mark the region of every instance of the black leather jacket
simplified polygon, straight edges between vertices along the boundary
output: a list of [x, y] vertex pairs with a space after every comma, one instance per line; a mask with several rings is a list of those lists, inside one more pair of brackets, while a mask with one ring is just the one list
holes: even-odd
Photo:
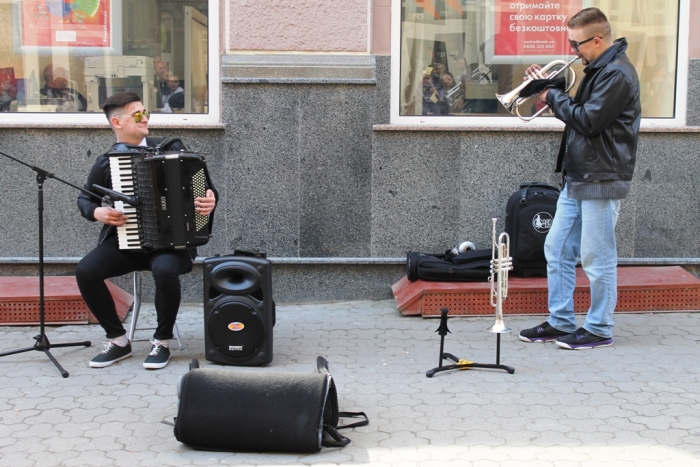
[[[127, 150], [130, 146], [123, 143], [115, 143], [107, 153], [98, 156], [91, 170], [84, 188], [89, 191], [93, 191], [93, 184], [112, 189], [111, 174], [108, 153], [119, 150], [120, 151]], [[90, 221], [96, 221], [94, 214], [95, 209], [101, 206], [101, 202], [93, 198], [85, 193], [81, 192], [77, 200], [78, 209], [83, 217]], [[166, 138], [169, 140], [160, 149], [164, 151], [173, 151], [186, 150], [186, 148], [179, 138]], [[116, 233], [116, 229], [113, 225], [104, 224], [99, 236], [98, 243], [102, 243], [108, 235], [112, 235]], [[147, 142], [148, 147], [154, 147], [167, 139], [165, 138], [152, 138], [148, 137]], [[210, 180], [207, 187], [213, 190], [218, 203], [219, 195]], [[210, 229], [213, 223], [214, 212], [209, 215]], [[196, 248], [190, 248], [193, 258], [196, 256]]]
[[545, 98], [557, 118], [566, 124], [556, 168], [557, 173], [563, 171], [570, 181], [587, 182], [612, 180], [631, 181], [633, 176], [641, 117], [640, 92], [638, 77], [634, 67], [626, 55], [627, 41], [622, 37], [583, 70], [585, 74], [574, 99], [558, 89], [551, 89]]

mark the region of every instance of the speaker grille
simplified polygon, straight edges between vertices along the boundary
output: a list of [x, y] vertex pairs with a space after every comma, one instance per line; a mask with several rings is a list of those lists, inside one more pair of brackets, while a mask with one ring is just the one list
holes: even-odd
[[209, 287], [209, 291], [208, 296], [209, 300], [213, 300], [217, 298], [223, 294], [215, 288], [213, 287]]
[[255, 353], [263, 343], [265, 336], [265, 323], [259, 313], [248, 304], [235, 301], [224, 303], [215, 309], [209, 319], [208, 326], [208, 334], [217, 351], [228, 357], [237, 358], [247, 357]]
[[264, 296], [262, 288], [258, 288], [258, 289], [252, 292], [251, 292], [250, 296], [255, 299], [259, 301], [259, 302], [263, 302], [264, 300]]

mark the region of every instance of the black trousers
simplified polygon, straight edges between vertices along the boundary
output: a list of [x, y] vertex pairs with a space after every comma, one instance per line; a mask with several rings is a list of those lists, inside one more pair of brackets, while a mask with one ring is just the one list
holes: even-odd
[[105, 331], [107, 338], [111, 339], [127, 334], [118, 316], [113, 299], [105, 283], [107, 279], [140, 270], [151, 270], [155, 283], [155, 306], [157, 314], [157, 327], [153, 337], [160, 340], [171, 339], [181, 299], [181, 292], [179, 276], [192, 271], [192, 259], [188, 250], [159, 250], [151, 252], [133, 252], [126, 250], [119, 250], [117, 236], [112, 234], [79, 262], [76, 269], [77, 284], [87, 305]]

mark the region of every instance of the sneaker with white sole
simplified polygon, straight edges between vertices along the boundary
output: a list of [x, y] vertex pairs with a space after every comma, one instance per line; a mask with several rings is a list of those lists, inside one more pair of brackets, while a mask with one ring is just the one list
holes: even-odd
[[600, 347], [610, 346], [614, 343], [612, 337], [606, 338], [591, 333], [583, 328], [579, 328], [575, 332], [559, 338], [555, 342], [557, 346], [567, 349], [576, 350], [585, 350]]
[[157, 369], [164, 368], [168, 364], [170, 357], [170, 353], [169, 348], [159, 343], [155, 343], [151, 341], [152, 345], [151, 350], [148, 356], [145, 360], [143, 364], [144, 368], [149, 369]]
[[104, 343], [104, 348], [99, 355], [94, 358], [88, 363], [91, 368], [101, 368], [109, 366], [132, 355], [132, 349], [130, 341], [126, 346], [122, 347], [110, 341]]
[[560, 337], [568, 335], [569, 333], [559, 330], [553, 327], [546, 321], [545, 322], [532, 328], [522, 330], [519, 334], [520, 340], [531, 343], [541, 343], [555, 341]]

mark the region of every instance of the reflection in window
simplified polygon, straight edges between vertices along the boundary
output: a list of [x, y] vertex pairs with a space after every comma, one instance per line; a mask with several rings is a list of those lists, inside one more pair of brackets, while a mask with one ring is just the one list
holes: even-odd
[[3, 37], [13, 39], [0, 42], [0, 112], [101, 112], [101, 104], [111, 95], [126, 91], [137, 93], [150, 111], [166, 113], [208, 113], [207, 0], [166, 1], [162, 0], [89, 0], [84, 1], [60, 0], [15, 0], [0, 4], [0, 29]]
[[[679, 1], [639, 0], [630, 1], [610, 0], [561, 0], [557, 2], [540, 2], [521, 0], [472, 1], [468, 0], [401, 0], [400, 116], [494, 116], [511, 114], [497, 101], [496, 94], [506, 94], [521, 84], [527, 67], [535, 62], [544, 65], [554, 60], [570, 60], [575, 55], [568, 44], [566, 26], [569, 18], [583, 8], [594, 6], [604, 11], [611, 22], [613, 38], [625, 37], [629, 45], [627, 52], [640, 77], [643, 118], [674, 118]], [[520, 108], [520, 113], [525, 117], [539, 110], [533, 98]], [[580, 81], [583, 74], [583, 66], [578, 61], [573, 67]]]

